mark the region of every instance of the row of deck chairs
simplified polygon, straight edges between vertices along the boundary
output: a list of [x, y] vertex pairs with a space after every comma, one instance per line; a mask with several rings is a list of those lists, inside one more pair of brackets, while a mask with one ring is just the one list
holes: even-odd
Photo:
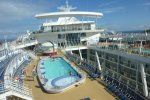
[[67, 58], [71, 61], [76, 61], [77, 59], [77, 57], [76, 56], [69, 53], [66, 53]]
[[98, 69], [91, 65], [86, 63], [87, 62], [82, 61], [84, 62], [81, 62], [81, 66], [80, 66], [83, 70], [87, 70], [90, 76], [95, 79], [96, 78], [100, 77], [100, 71], [99, 73]]
[[100, 73], [97, 68], [96, 68], [90, 64], [88, 64], [86, 60], [81, 61], [78, 57], [75, 56], [70, 54], [71, 53], [66, 53], [66, 55], [69, 60], [74, 62], [78, 65], [79, 65], [80, 68], [88, 72], [88, 73], [91, 77], [95, 79], [96, 78], [100, 76]]
[[105, 76], [104, 79], [105, 84], [106, 82], [107, 88], [107, 89], [116, 95], [119, 99], [124, 100], [145, 100], [144, 97], [143, 97], [140, 95], [134, 92], [131, 88], [124, 84], [113, 78], [109, 76]]

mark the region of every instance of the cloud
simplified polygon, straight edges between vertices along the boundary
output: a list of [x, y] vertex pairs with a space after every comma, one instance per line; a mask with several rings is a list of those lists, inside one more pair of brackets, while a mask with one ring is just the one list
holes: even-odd
[[102, 9], [101, 11], [106, 14], [108, 13], [112, 13], [120, 11], [126, 8], [122, 7], [112, 7], [114, 8], [110, 8]]
[[117, 3], [123, 0], [112, 0], [114, 1], [109, 1], [106, 3], [101, 3], [99, 7], [106, 7]]
[[117, 2], [115, 1], [111, 1], [111, 2], [100, 4], [99, 8], [100, 7], [103, 7], [111, 5]]
[[21, 2], [17, 1], [18, 2], [13, 2], [9, 0], [3, 1], [5, 0], [1, 1], [0, 6], [0, 13], [1, 11], [0, 16], [0, 22], [8, 22], [16, 20], [24, 19], [35, 15], [35, 14], [45, 10], [46, 9], [38, 5]]
[[146, 2], [148, 3], [144, 3], [143, 6], [150, 6], [150, 2]]
[[47, 12], [53, 10], [53, 7], [56, 6], [56, 5], [58, 1], [54, 0], [53, 1], [43, 0], [1, 0], [0, 3], [0, 33], [5, 32], [22, 32], [28, 30], [26, 29], [30, 29], [31, 30], [36, 29], [41, 22], [43, 20], [39, 20], [37, 21], [34, 17], [36, 14], [41, 13]]

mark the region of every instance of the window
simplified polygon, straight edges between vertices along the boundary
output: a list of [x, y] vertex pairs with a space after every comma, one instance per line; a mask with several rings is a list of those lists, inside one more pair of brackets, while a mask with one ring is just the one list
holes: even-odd
[[58, 34], [58, 38], [61, 39], [61, 34]]
[[86, 35], [86, 33], [81, 33], [81, 37], [85, 37]]
[[65, 38], [65, 34], [58, 34], [58, 38], [61, 39]]
[[150, 74], [150, 65], [146, 64], [145, 65], [145, 72], [148, 74]]

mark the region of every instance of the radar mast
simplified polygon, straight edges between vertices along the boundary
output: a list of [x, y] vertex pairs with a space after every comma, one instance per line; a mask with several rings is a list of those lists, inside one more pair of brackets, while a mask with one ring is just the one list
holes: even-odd
[[68, 0], [66, 0], [65, 5], [61, 6], [57, 8], [59, 11], [66, 12], [70, 12], [72, 10], [76, 9], [76, 7], [71, 7], [73, 6], [69, 5]]

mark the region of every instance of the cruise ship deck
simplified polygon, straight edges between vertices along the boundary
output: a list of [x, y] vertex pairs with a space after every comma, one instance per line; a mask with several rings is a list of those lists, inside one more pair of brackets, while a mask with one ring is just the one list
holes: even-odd
[[[115, 97], [107, 91], [107, 89], [100, 83], [98, 83], [100, 82], [89, 77], [87, 78], [85, 83], [82, 85], [76, 86], [76, 87], [64, 92], [57, 94], [50, 94], [46, 92], [43, 91], [45, 90], [42, 90], [37, 78], [35, 77], [33, 81], [32, 77], [32, 73], [31, 73], [34, 67], [38, 62], [35, 60], [31, 62], [30, 66], [28, 66], [29, 71], [28, 76], [30, 77], [26, 77], [25, 81], [24, 81], [29, 87], [30, 88], [32, 89], [33, 95], [34, 100], [47, 100], [47, 98], [48, 98], [52, 100], [81, 100], [85, 98], [90, 98], [92, 100], [100, 100], [98, 99], [107, 100], [115, 100]], [[72, 64], [74, 64], [73, 61]], [[84, 73], [86, 73], [85, 71]]]
[[0, 53], [0, 100], [46, 100], [114, 100], [118, 99], [121, 100], [150, 100], [150, 33], [145, 32], [141, 33], [132, 33], [128, 34], [120, 33], [112, 33], [114, 34], [105, 33], [103, 28], [97, 26], [97, 20], [103, 17], [103, 13], [97, 12], [73, 11], [76, 9], [69, 5], [67, 1], [65, 6], [58, 7], [59, 12], [55, 12], [45, 13], [34, 15], [38, 19], [47, 20], [41, 26], [39, 30], [35, 31], [29, 31], [24, 35], [20, 36], [15, 40], [11, 42], [5, 42], [1, 44]]

